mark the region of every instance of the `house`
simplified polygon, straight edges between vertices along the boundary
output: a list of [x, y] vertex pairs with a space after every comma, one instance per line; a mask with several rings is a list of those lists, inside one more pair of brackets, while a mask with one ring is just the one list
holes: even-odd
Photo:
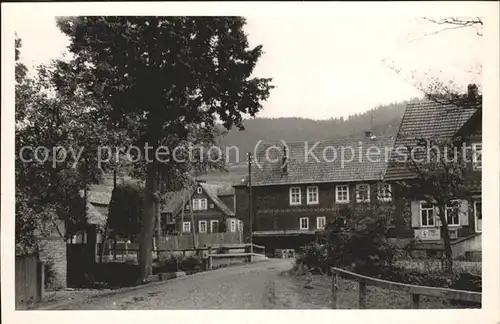
[[[462, 106], [457, 106], [448, 101], [447, 103], [432, 101], [408, 104], [395, 142], [395, 149], [399, 147], [412, 147], [418, 140], [427, 139], [449, 139], [459, 136], [463, 144], [472, 149], [473, 157], [466, 181], [470, 197], [461, 201], [457, 217], [449, 217], [449, 228], [453, 255], [456, 257], [480, 251], [481, 247], [482, 214], [481, 207], [481, 160], [482, 138], [482, 101], [472, 102], [474, 94], [469, 93], [472, 103]], [[396, 189], [396, 211], [397, 215], [409, 214], [409, 221], [407, 225], [407, 232], [422, 243], [417, 244], [417, 249], [427, 254], [441, 253], [443, 249], [441, 228], [436, 209], [427, 203], [420, 197], [412, 197], [408, 203], [398, 196]], [[390, 163], [386, 176], [387, 180], [392, 182], [405, 181], [412, 181], [416, 176], [402, 163]]]
[[348, 218], [349, 210], [365, 207], [375, 202], [391, 203], [390, 185], [381, 181], [386, 171], [388, 158], [393, 149], [394, 139], [390, 137], [377, 137], [368, 132], [364, 138], [349, 138], [325, 140], [313, 142], [275, 143], [261, 144], [255, 155], [252, 165], [252, 173], [251, 177], [253, 216], [251, 221], [249, 215], [249, 200], [248, 179], [244, 179], [240, 184], [235, 185], [236, 197], [236, 215], [244, 217], [246, 234], [251, 231], [254, 244], [266, 245], [266, 251], [272, 251], [276, 249], [296, 249], [314, 240], [316, 232], [324, 230], [326, 225], [334, 220], [338, 216]]
[[197, 181], [196, 185], [188, 189], [168, 193], [164, 195], [164, 202], [161, 207], [162, 219], [166, 220], [169, 232], [193, 233], [193, 229], [198, 233], [238, 232], [242, 230], [243, 226], [242, 221], [235, 216], [235, 196], [233, 186], [222, 184], [212, 184], [201, 181]]
[[[105, 184], [91, 184], [87, 192], [86, 213], [86, 226], [76, 233], [69, 239], [68, 243], [72, 244], [79, 243], [86, 243], [92, 241], [100, 243], [102, 239], [102, 235], [105, 228], [109, 211], [109, 204], [111, 200], [112, 192], [113, 188]], [[83, 190], [79, 193], [83, 198], [84, 194]]]

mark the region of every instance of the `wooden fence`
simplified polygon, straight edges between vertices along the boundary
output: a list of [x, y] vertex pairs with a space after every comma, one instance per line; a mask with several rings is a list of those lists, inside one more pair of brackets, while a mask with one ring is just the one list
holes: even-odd
[[196, 234], [196, 241], [192, 234], [179, 236], [169, 236], [162, 238], [157, 248], [161, 250], [176, 250], [195, 249], [195, 240], [197, 244], [197, 247], [225, 245], [232, 244], [243, 244], [243, 234], [240, 230], [239, 232], [211, 233], [204, 233]]
[[[208, 260], [208, 269], [212, 269], [213, 259], [216, 258], [239, 258], [249, 262], [253, 262], [255, 257], [265, 257], [265, 247], [253, 244], [241, 244], [243, 245], [224, 246], [214, 251], [213, 247], [209, 247], [207, 256]], [[231, 250], [241, 250], [236, 252], [231, 252]], [[243, 247], [244, 252], [240, 252]], [[222, 252], [221, 248], [226, 251]], [[256, 252], [261, 251], [261, 254]]]
[[16, 256], [15, 261], [15, 287], [16, 305], [20, 305], [32, 303], [40, 301], [43, 297], [44, 291], [44, 265], [39, 260], [37, 254], [26, 255]]
[[354, 280], [358, 282], [358, 306], [361, 310], [366, 308], [366, 286], [374, 286], [389, 290], [405, 292], [410, 294], [412, 298], [412, 308], [416, 309], [420, 308], [420, 296], [428, 296], [439, 297], [451, 300], [465, 301], [470, 302], [481, 303], [482, 293], [467, 291], [441, 288], [398, 283], [369, 277], [333, 267], [332, 270], [332, 308], [337, 310], [338, 290], [337, 278], [340, 277]]

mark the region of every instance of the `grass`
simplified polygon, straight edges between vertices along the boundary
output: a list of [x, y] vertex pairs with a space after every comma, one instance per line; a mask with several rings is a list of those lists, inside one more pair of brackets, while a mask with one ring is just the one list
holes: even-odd
[[[414, 269], [418, 270], [422, 272], [437, 272], [441, 271], [441, 264], [439, 260], [406, 260], [402, 261], [397, 261], [397, 265], [407, 269]], [[468, 273], [481, 276], [482, 272], [482, 262], [453, 261], [453, 268], [455, 272], [462, 273]]]
[[[301, 296], [303, 300], [320, 308], [331, 308], [331, 277], [324, 275], [313, 275], [312, 285], [312, 289], [304, 288], [307, 281], [305, 276], [294, 276], [297, 292]], [[405, 293], [383, 289], [376, 287], [368, 286], [366, 289], [367, 293], [366, 298], [366, 308], [373, 309], [411, 309], [411, 296]], [[358, 309], [358, 286], [356, 281], [339, 278], [338, 283], [338, 309]], [[420, 308], [427, 309], [459, 308], [461, 307], [452, 305], [446, 300], [440, 298], [434, 297], [421, 296], [420, 303]]]

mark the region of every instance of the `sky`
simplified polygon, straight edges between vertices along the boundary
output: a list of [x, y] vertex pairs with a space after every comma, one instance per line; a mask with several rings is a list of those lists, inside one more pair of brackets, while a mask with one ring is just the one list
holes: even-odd
[[[253, 72], [256, 77], [272, 77], [275, 86], [258, 117], [298, 117], [318, 119], [328, 119], [363, 112], [379, 105], [405, 100], [422, 95], [411, 83], [410, 77], [413, 72], [422, 83], [431, 76], [446, 80], [452, 80], [465, 90], [468, 83], [481, 83], [480, 75], [469, 72], [481, 63], [481, 47], [482, 37], [478, 36], [474, 28], [450, 30], [434, 35], [426, 35], [442, 27], [427, 22], [421, 18], [408, 15], [365, 15], [347, 14], [345, 10], [327, 15], [293, 15], [273, 16], [269, 15], [247, 16], [246, 32], [251, 46], [263, 45], [264, 53]], [[53, 15], [33, 13], [25, 17], [30, 24], [19, 20], [14, 28], [23, 42], [21, 59], [29, 66], [47, 62], [62, 55], [69, 41], [58, 29]], [[401, 73], [396, 73], [383, 62], [387, 62], [401, 69]]]

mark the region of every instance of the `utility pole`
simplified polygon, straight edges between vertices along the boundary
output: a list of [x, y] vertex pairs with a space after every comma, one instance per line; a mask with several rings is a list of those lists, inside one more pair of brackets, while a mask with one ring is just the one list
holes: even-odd
[[252, 155], [250, 151], [248, 154], [248, 177], [249, 199], [249, 219], [250, 241], [250, 254], [251, 252], [250, 260], [252, 263], [253, 259], [253, 205], [252, 188], [252, 184], [251, 180], [252, 176]]
[[[116, 261], [117, 257], [117, 242], [116, 233], [113, 233], [113, 260]], [[114, 184], [113, 191], [115, 191], [117, 186], [117, 176], [116, 165], [113, 171], [113, 182]]]

